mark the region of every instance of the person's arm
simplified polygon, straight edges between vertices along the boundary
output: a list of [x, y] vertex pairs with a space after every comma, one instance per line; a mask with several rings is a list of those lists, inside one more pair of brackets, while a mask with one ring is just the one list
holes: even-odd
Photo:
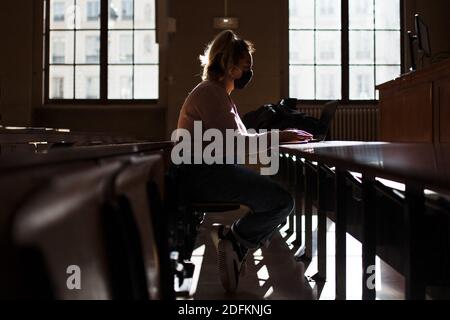
[[[237, 135], [245, 140], [246, 151], [248, 152], [249, 148], [250, 139], [267, 139], [267, 146], [269, 149], [271, 145], [270, 132], [262, 133], [249, 133], [240, 129], [236, 119], [240, 116], [236, 114], [232, 104], [226, 92], [214, 87], [206, 87], [197, 92], [194, 100], [195, 107], [202, 120], [203, 130], [214, 128], [219, 130], [225, 135], [227, 129], [235, 130]], [[280, 143], [285, 142], [302, 141], [312, 139], [312, 135], [306, 132], [299, 130], [285, 130], [279, 132], [279, 139]]]

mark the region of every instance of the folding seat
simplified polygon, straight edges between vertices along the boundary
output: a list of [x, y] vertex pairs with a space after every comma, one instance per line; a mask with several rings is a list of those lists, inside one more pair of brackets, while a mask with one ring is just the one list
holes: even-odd
[[173, 278], [170, 271], [171, 265], [169, 260], [168, 239], [168, 227], [162, 200], [164, 189], [164, 179], [165, 171], [163, 154], [157, 153], [152, 155], [130, 157], [115, 179], [114, 186], [114, 192], [116, 199], [116, 210], [121, 213], [121, 219], [126, 223], [135, 225], [137, 239], [129, 240], [136, 236], [132, 234], [127, 235], [129, 241], [138, 241], [142, 260], [143, 283], [146, 283], [146, 292], [149, 299], [170, 299], [173, 294]]
[[[92, 163], [77, 162], [59, 165], [44, 165], [36, 167], [18, 168], [3, 168], [0, 172], [0, 203], [2, 204], [0, 218], [0, 252], [2, 252], [2, 260], [5, 262], [13, 262], [14, 251], [11, 245], [11, 223], [14, 213], [21, 204], [26, 201], [27, 197], [39, 189], [41, 185], [51, 177], [57, 175], [63, 175], [73, 171], [90, 169]], [[20, 296], [20, 289], [15, 281], [16, 277], [14, 277], [17, 271], [13, 263], [2, 263], [0, 266], [0, 283], [3, 283], [0, 287], [0, 299], [8, 299]]]
[[11, 227], [11, 241], [15, 251], [15, 262], [18, 277], [17, 284], [20, 288], [20, 297], [31, 298], [78, 299], [101, 299], [126, 298], [132, 296], [121, 280], [123, 270], [119, 266], [118, 261], [123, 258], [114, 255], [115, 248], [110, 240], [116, 233], [105, 205], [108, 200], [108, 194], [113, 178], [121, 167], [121, 163], [111, 163], [106, 165], [98, 166], [49, 177], [46, 182], [39, 185], [28, 194], [23, 204], [18, 207], [12, 218]]

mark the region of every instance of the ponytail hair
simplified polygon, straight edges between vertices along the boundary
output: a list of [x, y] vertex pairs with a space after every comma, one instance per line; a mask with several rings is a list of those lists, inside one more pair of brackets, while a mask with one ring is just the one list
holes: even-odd
[[246, 40], [240, 39], [232, 30], [224, 30], [215, 37], [211, 43], [209, 43], [205, 50], [203, 55], [200, 56], [201, 66], [203, 67], [202, 80], [216, 80], [225, 75], [226, 71], [230, 66], [239, 64], [240, 59], [244, 58], [246, 53], [252, 54], [255, 51], [252, 43]]

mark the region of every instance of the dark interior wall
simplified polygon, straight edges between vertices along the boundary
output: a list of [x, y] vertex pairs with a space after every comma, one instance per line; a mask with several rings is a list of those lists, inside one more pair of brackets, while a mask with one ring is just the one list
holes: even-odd
[[139, 139], [160, 140], [166, 139], [166, 108], [159, 105], [116, 105], [112, 106], [82, 105], [73, 106], [67, 105], [57, 105], [34, 108], [33, 122], [35, 126], [40, 126], [62, 128], [67, 128], [73, 131], [98, 132], [111, 132], [119, 134], [132, 135]]
[[[414, 32], [414, 16], [416, 13], [420, 15], [429, 28], [429, 33], [432, 51], [432, 55], [444, 52], [450, 52], [450, 0], [404, 0], [405, 5], [404, 10], [405, 19], [404, 20], [404, 26], [405, 32], [409, 30]], [[410, 55], [408, 49], [408, 40], [405, 36], [405, 55], [406, 65], [410, 67]], [[425, 65], [429, 65], [431, 61], [426, 58], [424, 62]]]
[[130, 105], [128, 106], [78, 106], [74, 107], [68, 106], [52, 106], [40, 108], [39, 112], [35, 112], [35, 123], [50, 127], [67, 128], [76, 131], [91, 131], [112, 132], [120, 134], [133, 135], [138, 138], [154, 140], [161, 140], [165, 139], [165, 116], [166, 112], [165, 108], [158, 106], [136, 106]]
[[12, 1], [2, 1], [0, 12], [0, 36], [1, 40], [0, 61], [0, 111], [1, 117], [0, 124], [4, 125], [19, 126], [24, 126], [31, 125], [32, 111], [32, 85], [33, 29], [33, 1], [27, 0], [16, 0]]
[[[206, 45], [219, 31], [212, 27], [213, 18], [224, 15], [223, 1], [199, 0], [157, 0], [168, 5], [167, 15], [176, 19], [177, 31], [169, 35], [162, 54], [161, 85], [163, 89], [159, 106], [122, 106], [100, 107], [91, 106], [71, 107], [66, 106], [54, 107], [42, 107], [41, 56], [42, 49], [40, 32], [42, 24], [40, 17], [42, 10], [39, 0], [2, 1], [0, 13], [0, 34], [2, 38], [2, 50], [0, 50], [0, 103], [1, 125], [37, 125], [57, 127], [67, 127], [75, 130], [92, 131], [119, 131], [138, 135], [143, 137], [162, 138], [167, 137], [175, 127], [180, 108], [187, 94], [200, 80], [200, 66], [198, 57]], [[287, 94], [286, 82], [287, 36], [287, 0], [229, 0], [229, 15], [239, 18], [239, 34], [255, 43], [256, 51], [254, 58], [255, 79], [244, 92], [233, 92], [233, 98], [239, 107], [242, 114], [265, 103], [274, 102]], [[405, 30], [412, 29], [414, 12], [419, 12], [429, 26], [433, 52], [450, 51], [450, 0], [405, 0]], [[163, 16], [160, 20], [160, 28], [164, 31], [166, 21]], [[409, 56], [406, 50], [405, 56]]]
[[[229, 5], [228, 12], [229, 16], [239, 18], [239, 27], [236, 31], [240, 36], [253, 42], [256, 48], [254, 56], [254, 67], [255, 77], [251, 84], [242, 92], [235, 91], [232, 96], [242, 114], [265, 103], [274, 102], [281, 97], [281, 62], [283, 34], [281, 28], [283, 15], [282, 10], [285, 0], [249, 0], [237, 1], [228, 1]], [[168, 118], [168, 131], [171, 132], [176, 126], [179, 111], [188, 92], [201, 80], [199, 75], [201, 71], [199, 57], [206, 45], [221, 30], [213, 29], [213, 18], [224, 16], [224, 8], [223, 1], [199, 0], [171, 0], [169, 9], [170, 15], [176, 19], [177, 31], [169, 37], [170, 50], [169, 55], [168, 77], [169, 81]]]

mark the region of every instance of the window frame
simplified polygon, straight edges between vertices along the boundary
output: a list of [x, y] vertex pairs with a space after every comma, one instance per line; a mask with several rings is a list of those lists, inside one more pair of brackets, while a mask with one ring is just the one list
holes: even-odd
[[[108, 32], [111, 30], [108, 28], [109, 16], [109, 0], [100, 0], [100, 30], [100, 51], [99, 55], [100, 60], [98, 65], [100, 69], [99, 79], [100, 83], [100, 97], [97, 99], [76, 99], [76, 97], [69, 99], [50, 99], [50, 68], [51, 64], [50, 47], [50, 25], [53, 18], [51, 15], [51, 0], [46, 0], [44, 9], [46, 18], [44, 25], [44, 89], [44, 100], [43, 98], [44, 105], [127, 105], [131, 104], [136, 105], [157, 105], [161, 97], [161, 88], [159, 84], [159, 90], [158, 99], [108, 99], [108, 66], [110, 65], [108, 60]], [[157, 26], [158, 0], [155, 0], [155, 35], [158, 33]], [[159, 60], [157, 65], [160, 73], [161, 71], [161, 61]], [[159, 46], [158, 56], [161, 57], [161, 46]], [[133, 0], [133, 9], [135, 9], [134, 2]], [[158, 81], [162, 77], [160, 75]], [[157, 37], [156, 35], [156, 41], [158, 42]]]
[[[341, 0], [341, 92], [341, 99], [337, 100], [342, 104], [347, 105], [372, 105], [380, 103], [378, 99], [361, 100], [349, 99], [350, 91], [349, 87], [350, 83], [349, 74], [350, 70], [349, 43], [349, 0]], [[282, 92], [286, 92], [286, 96], [289, 96], [290, 80], [290, 59], [289, 55], [290, 49], [289, 33], [290, 29], [289, 18], [289, 0], [285, 0], [285, 12], [287, 16], [286, 21], [287, 28], [283, 28], [285, 32], [284, 38], [286, 39], [285, 60], [284, 67], [286, 71], [284, 84]], [[404, 0], [399, 0], [400, 4], [400, 70], [401, 74], [406, 73], [405, 50], [405, 42], [404, 7]], [[302, 104], [315, 105], [322, 105], [330, 100], [312, 99], [298, 99]]]

